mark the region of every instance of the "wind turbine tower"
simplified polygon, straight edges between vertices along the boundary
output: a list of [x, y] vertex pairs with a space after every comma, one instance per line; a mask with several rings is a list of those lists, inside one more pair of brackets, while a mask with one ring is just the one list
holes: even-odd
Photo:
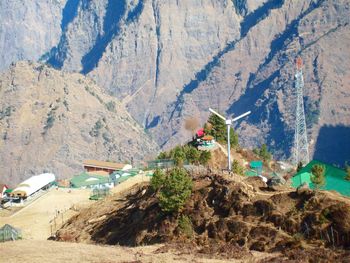
[[300, 56], [296, 60], [295, 86], [297, 98], [296, 112], [295, 133], [294, 141], [293, 158], [293, 163], [296, 165], [302, 162], [305, 166], [309, 161], [309, 150], [307, 136], [307, 130], [305, 116], [304, 108], [303, 95], [304, 83], [302, 70], [303, 62]]

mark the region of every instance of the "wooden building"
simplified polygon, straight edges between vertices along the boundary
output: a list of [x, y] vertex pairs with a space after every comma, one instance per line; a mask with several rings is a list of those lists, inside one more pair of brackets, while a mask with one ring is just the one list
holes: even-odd
[[89, 173], [91, 173], [103, 171], [109, 173], [107, 174], [111, 174], [116, 171], [121, 170], [127, 170], [132, 168], [132, 166], [128, 164], [124, 164], [120, 163], [109, 162], [94, 160], [85, 160], [83, 163], [84, 169]]

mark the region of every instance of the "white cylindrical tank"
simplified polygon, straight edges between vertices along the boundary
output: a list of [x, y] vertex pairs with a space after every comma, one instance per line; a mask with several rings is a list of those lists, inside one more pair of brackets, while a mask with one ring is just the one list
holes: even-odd
[[45, 173], [39, 175], [33, 176], [19, 184], [11, 193], [11, 196], [16, 197], [16, 196], [21, 197], [27, 197], [44, 187], [55, 181], [55, 175], [51, 173]]

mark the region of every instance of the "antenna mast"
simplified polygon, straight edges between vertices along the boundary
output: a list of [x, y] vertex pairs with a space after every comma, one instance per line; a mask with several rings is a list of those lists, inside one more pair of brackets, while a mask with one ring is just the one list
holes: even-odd
[[297, 98], [296, 112], [295, 133], [294, 144], [293, 159], [293, 163], [296, 165], [302, 162], [305, 166], [309, 161], [309, 150], [307, 136], [307, 130], [305, 117], [303, 97], [303, 93], [304, 83], [302, 69], [303, 62], [300, 56], [296, 60], [295, 86]]

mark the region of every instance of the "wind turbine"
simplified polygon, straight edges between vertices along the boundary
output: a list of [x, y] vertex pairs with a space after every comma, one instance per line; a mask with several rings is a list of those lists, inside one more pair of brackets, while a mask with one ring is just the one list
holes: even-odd
[[220, 114], [214, 110], [210, 108], [209, 107], [209, 111], [224, 120], [226, 125], [227, 125], [227, 144], [228, 162], [228, 170], [231, 171], [231, 165], [230, 148], [230, 130], [232, 123], [250, 114], [252, 112], [250, 111], [249, 111], [243, 114], [239, 115], [239, 116], [232, 119], [227, 119]]

